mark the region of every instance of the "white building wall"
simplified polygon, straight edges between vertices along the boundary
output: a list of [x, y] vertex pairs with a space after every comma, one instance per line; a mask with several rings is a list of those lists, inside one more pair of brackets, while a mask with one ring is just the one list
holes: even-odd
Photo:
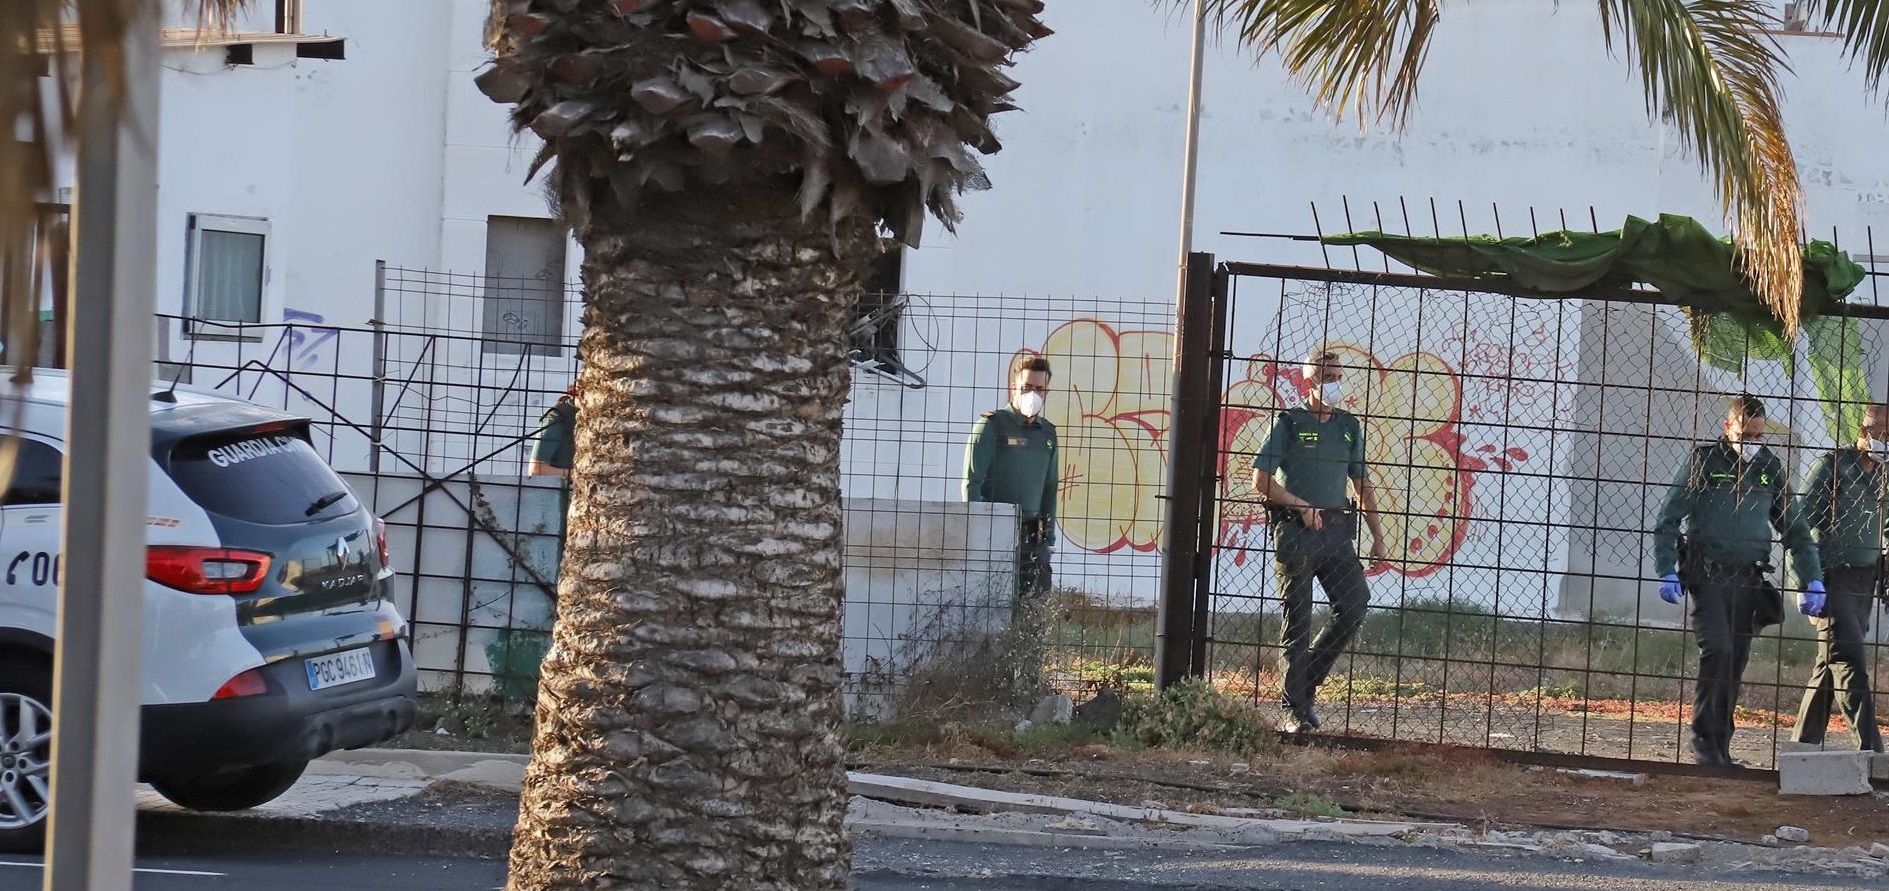
[[[1591, 204], [1603, 228], [1614, 228], [1626, 214], [1685, 213], [1717, 225], [1717, 203], [1668, 128], [1648, 121], [1637, 72], [1605, 51], [1594, 5], [1486, 0], [1448, 4], [1429, 59], [1418, 104], [1403, 135], [1334, 122], [1287, 79], [1274, 57], [1258, 61], [1223, 41], [1208, 56], [1203, 107], [1197, 247], [1229, 259], [1323, 263], [1315, 246], [1219, 236], [1222, 230], [1301, 233], [1312, 230], [1310, 202], [1319, 202], [1327, 232], [1346, 228], [1334, 215], [1342, 196], [1350, 195], [1357, 229], [1372, 228], [1371, 201], [1385, 208], [1385, 228], [1401, 232], [1396, 199], [1411, 198], [1412, 226], [1421, 235], [1432, 229], [1425, 199], [1446, 201], [1442, 231], [1460, 231], [1453, 202], [1466, 202], [1471, 232], [1491, 231], [1490, 205], [1500, 204], [1509, 234], [1526, 228], [1526, 208], [1567, 209], [1573, 225], [1585, 226]], [[956, 239], [934, 234], [909, 264], [908, 286], [930, 293], [1043, 293], [1170, 298], [1174, 289], [1190, 22], [1170, 4], [1131, 0], [1050, 4], [1045, 20], [1057, 31], [1018, 65], [1020, 111], [998, 119], [1005, 150], [987, 161], [996, 189], [965, 197], [967, 218]], [[1798, 74], [1785, 80], [1787, 117], [1806, 183], [1809, 217], [1816, 231], [1889, 225], [1889, 169], [1878, 160], [1889, 133], [1880, 98], [1872, 102], [1830, 38], [1781, 37]]]

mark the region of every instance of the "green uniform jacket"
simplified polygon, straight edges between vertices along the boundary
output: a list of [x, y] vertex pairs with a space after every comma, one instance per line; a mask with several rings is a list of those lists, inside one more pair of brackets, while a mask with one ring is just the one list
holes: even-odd
[[1341, 508], [1348, 504], [1348, 481], [1365, 479], [1368, 472], [1363, 428], [1358, 418], [1349, 412], [1334, 408], [1326, 421], [1320, 422], [1308, 408], [1297, 407], [1277, 412], [1271, 422], [1262, 446], [1252, 464], [1265, 474], [1282, 473], [1281, 485], [1290, 493], [1317, 508]]
[[967, 501], [1007, 503], [1017, 505], [1022, 520], [1055, 520], [1060, 467], [1058, 462], [1056, 429], [1048, 420], [1039, 418], [1033, 421], [1008, 408], [984, 413], [974, 426], [966, 453], [964, 476], [964, 496]]
[[1803, 500], [1803, 514], [1815, 532], [1820, 558], [1827, 567], [1857, 567], [1874, 566], [1882, 555], [1885, 529], [1885, 483], [1889, 481], [1889, 466], [1855, 448], [1844, 448], [1820, 457], [1814, 462]]
[[1722, 437], [1717, 442], [1695, 448], [1681, 467], [1669, 490], [1654, 530], [1656, 572], [1663, 576], [1678, 571], [1678, 543], [1682, 525], [1693, 554], [1717, 561], [1737, 563], [1768, 562], [1771, 552], [1773, 527], [1781, 533], [1797, 577], [1802, 583], [1823, 578], [1818, 551], [1790, 489], [1781, 461], [1763, 447], [1751, 461], [1742, 460], [1736, 447]]

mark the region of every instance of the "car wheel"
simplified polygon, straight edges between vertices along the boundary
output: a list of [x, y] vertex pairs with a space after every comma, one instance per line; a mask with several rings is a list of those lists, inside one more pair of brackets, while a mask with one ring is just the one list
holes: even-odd
[[34, 852], [42, 849], [51, 799], [50, 774], [52, 712], [52, 672], [45, 664], [9, 661], [0, 665], [0, 852]]
[[307, 760], [250, 766], [226, 771], [206, 777], [186, 779], [154, 780], [151, 785], [168, 800], [182, 807], [199, 811], [232, 811], [249, 809], [273, 801], [291, 788], [300, 779], [308, 764]]

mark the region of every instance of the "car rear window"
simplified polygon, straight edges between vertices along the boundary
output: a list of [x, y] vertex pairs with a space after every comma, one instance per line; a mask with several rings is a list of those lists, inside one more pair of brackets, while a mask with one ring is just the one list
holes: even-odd
[[180, 442], [171, 449], [169, 472], [173, 480], [196, 503], [213, 514], [258, 524], [283, 525], [344, 514], [360, 509], [351, 493], [335, 499], [336, 493], [348, 493], [347, 487], [305, 440], [291, 432], [246, 432], [196, 437]]

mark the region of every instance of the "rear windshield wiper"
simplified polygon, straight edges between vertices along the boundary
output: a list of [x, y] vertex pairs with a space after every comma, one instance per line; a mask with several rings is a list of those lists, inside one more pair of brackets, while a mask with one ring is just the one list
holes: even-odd
[[348, 496], [348, 491], [342, 490], [325, 495], [312, 502], [305, 510], [305, 516], [311, 517]]

